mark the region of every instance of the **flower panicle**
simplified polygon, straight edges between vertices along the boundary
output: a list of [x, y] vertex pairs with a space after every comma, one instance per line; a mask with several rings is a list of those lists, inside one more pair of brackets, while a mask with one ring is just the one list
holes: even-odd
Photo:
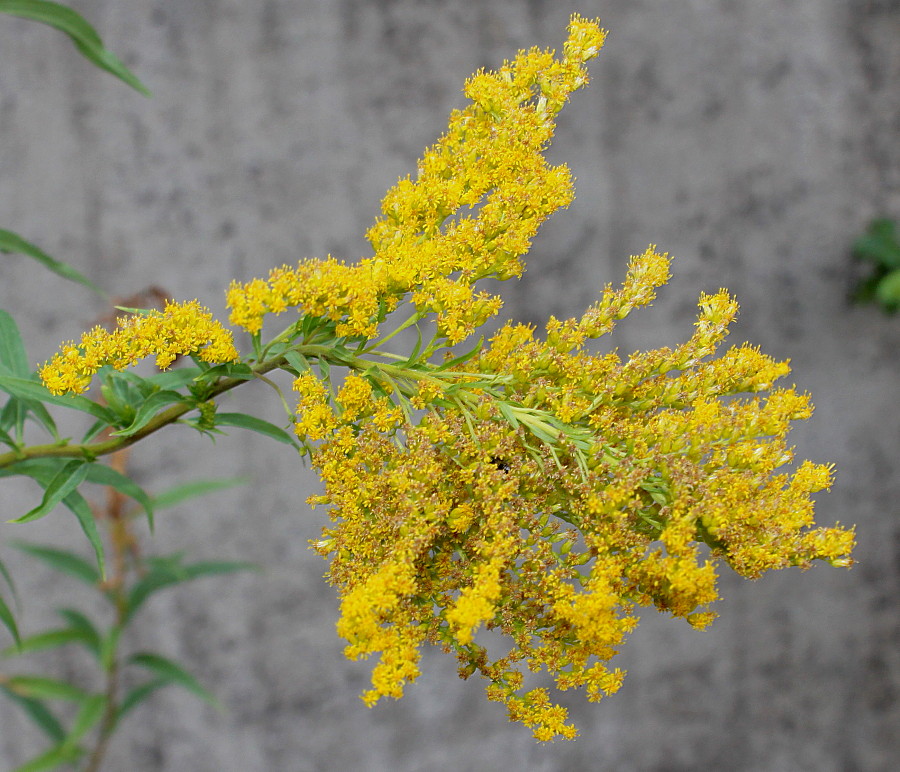
[[98, 326], [83, 334], [78, 344], [72, 341], [63, 344], [58, 352], [39, 369], [39, 375], [52, 394], [80, 394], [89, 388], [93, 376], [102, 366], [109, 365], [118, 370], [124, 370], [148, 356], [155, 356], [159, 369], [167, 369], [178, 355], [197, 354], [202, 361], [215, 364], [236, 361], [239, 355], [234, 345], [232, 333], [215, 320], [210, 311], [195, 300], [181, 303], [168, 301], [163, 310], [151, 310], [144, 313], [118, 318], [116, 330], [110, 331]]
[[372, 338], [387, 314], [408, 298], [422, 315], [433, 314], [439, 333], [450, 346], [463, 341], [500, 309], [500, 297], [471, 289], [477, 280], [488, 277], [503, 279], [521, 275], [523, 266], [519, 258], [526, 253], [541, 222], [573, 199], [571, 176], [566, 166], [550, 167], [543, 154], [554, 132], [553, 118], [573, 91], [588, 83], [585, 62], [597, 54], [606, 35], [597, 24], [574, 15], [562, 57], [537, 49], [527, 50], [495, 72], [480, 71], [464, 86], [471, 105], [452, 114], [448, 131], [422, 156], [416, 179], [403, 178], [384, 197], [381, 216], [367, 233], [375, 254], [352, 265], [334, 259], [302, 261], [296, 268], [284, 266], [272, 271], [267, 279], [232, 283], [227, 295], [231, 323], [257, 335], [267, 314], [278, 314], [290, 308], [337, 323], [337, 336]]
[[[853, 530], [813, 527], [813, 495], [831, 485], [832, 467], [804, 460], [791, 475], [782, 470], [793, 458], [786, 441], [791, 424], [812, 414], [807, 394], [773, 386], [790, 368], [745, 345], [720, 350], [739, 308], [729, 293], [702, 294], [693, 334], [680, 346], [635, 353], [623, 361], [617, 354], [593, 354], [584, 344], [637, 307], [648, 304], [668, 277], [668, 258], [651, 248], [633, 260], [621, 289], [611, 289], [579, 319], [550, 320], [543, 340], [529, 326], [507, 325], [464, 366], [459, 382], [427, 380], [415, 395], [422, 418], [395, 424], [387, 434], [373, 423], [371, 391], [375, 373], [349, 376], [329, 404], [334, 425], [314, 457], [327, 491], [315, 501], [327, 503], [334, 522], [316, 548], [331, 560], [328, 576], [346, 598], [380, 611], [376, 627], [344, 615], [340, 628], [354, 651], [379, 652], [387, 672], [406, 661], [405, 676], [377, 682], [363, 697], [369, 705], [379, 696], [397, 696], [413, 677], [411, 637], [455, 652], [464, 676], [477, 672], [487, 679], [489, 698], [506, 703], [511, 718], [530, 727], [538, 740], [575, 737], [576, 730], [543, 688], [522, 693], [524, 670], [549, 674], [558, 689], [584, 688], [592, 702], [619, 689], [624, 673], [607, 665], [636, 625], [634, 606], [652, 606], [703, 630], [714, 620], [720, 563], [751, 579], [771, 570], [823, 561], [840, 566], [852, 563]], [[417, 585], [385, 607], [366, 579], [415, 564]], [[498, 636], [510, 642], [507, 654], [492, 659], [481, 637]]]
[[[259, 337], [265, 316], [297, 308], [304, 317], [291, 342], [313, 340], [307, 353], [323, 361], [321, 380], [310, 369], [292, 369], [297, 402], [294, 429], [310, 451], [325, 488], [309, 502], [328, 505], [331, 522], [312, 546], [330, 562], [326, 576], [341, 595], [340, 633], [350, 659], [378, 657], [364, 701], [372, 706], [382, 697], [398, 698], [419, 673], [420, 648], [428, 642], [456, 655], [463, 678], [478, 673], [487, 683], [487, 698], [504, 703], [511, 719], [527, 725], [538, 740], [573, 739], [578, 732], [545, 687], [526, 688], [527, 672], [561, 689], [583, 688], [592, 702], [618, 690], [625, 673], [608, 665], [637, 624], [636, 607], [653, 607], [702, 629], [712, 622], [722, 564], [747, 577], [818, 560], [849, 567], [855, 538], [852, 529], [815, 527], [814, 496], [831, 484], [832, 468], [806, 460], [795, 467], [787, 436], [793, 422], [811, 416], [809, 396], [775, 385], [791, 368], [749, 345], [723, 347], [739, 306], [725, 290], [700, 295], [693, 331], [681, 345], [622, 355], [592, 346], [633, 311], [651, 304], [670, 276], [670, 259], [653, 246], [632, 258], [621, 287], [608, 286], [580, 318], [548, 320], [543, 337], [531, 326], [508, 323], [466, 355], [449, 352], [500, 310], [500, 299], [474, 287], [480, 279], [517, 277], [539, 224], [573, 198], [569, 169], [550, 166], [544, 157], [556, 115], [571, 93], [588, 82], [584, 63], [598, 52], [605, 35], [597, 23], [575, 15], [561, 56], [537, 49], [522, 52], [495, 72], [477, 72], [464, 86], [471, 104], [451, 115], [449, 129], [422, 157], [416, 178], [403, 178], [385, 195], [380, 216], [368, 233], [374, 255], [353, 265], [330, 257], [274, 269], [267, 278], [232, 284], [227, 297], [232, 323]], [[210, 319], [188, 333], [171, 312], [166, 323], [135, 320], [116, 346], [96, 343], [116, 334], [87, 333], [80, 347], [70, 343], [48, 366], [48, 386], [73, 391], [104, 362], [123, 367], [152, 352], [164, 363], [182, 349], [227, 362], [233, 351]], [[434, 323], [435, 338], [404, 360], [371, 344], [386, 316], [406, 302], [414, 314], [398, 331], [424, 320]], [[328, 368], [328, 345], [338, 352]]]

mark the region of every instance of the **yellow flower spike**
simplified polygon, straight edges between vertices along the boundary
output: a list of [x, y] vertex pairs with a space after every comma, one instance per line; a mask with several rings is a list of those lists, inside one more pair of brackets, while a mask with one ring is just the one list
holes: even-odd
[[110, 365], [119, 370], [126, 369], [147, 356], [156, 355], [156, 365], [165, 370], [177, 356], [196, 353], [202, 360], [212, 363], [234, 362], [239, 358], [231, 333], [212, 317], [211, 313], [195, 300], [183, 303], [168, 302], [162, 311], [152, 310], [143, 315], [120, 317], [117, 321], [117, 329], [110, 332], [98, 327], [84, 334], [78, 346], [71, 343], [64, 344], [60, 352], [41, 367], [39, 373], [45, 385], [54, 394], [81, 393], [89, 387], [91, 378], [103, 365]]

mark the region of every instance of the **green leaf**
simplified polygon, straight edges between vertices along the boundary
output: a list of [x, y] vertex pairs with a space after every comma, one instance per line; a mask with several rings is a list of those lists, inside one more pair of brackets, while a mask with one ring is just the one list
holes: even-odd
[[160, 688], [171, 685], [171, 681], [167, 679], [155, 679], [137, 686], [130, 690], [123, 700], [119, 709], [117, 719], [117, 723], [128, 713], [135, 707], [146, 699], [154, 692]]
[[0, 389], [18, 398], [22, 399], [54, 404], [88, 413], [109, 424], [114, 422], [115, 416], [110, 410], [87, 398], [74, 395], [54, 395], [40, 383], [33, 380], [4, 375], [0, 375]]
[[416, 362], [418, 356], [422, 348], [423, 341], [421, 328], [416, 324], [417, 341], [410, 355], [404, 364], [406, 366], [410, 365]]
[[68, 462], [63, 466], [46, 487], [41, 504], [24, 515], [6, 522], [17, 523], [29, 522], [43, 517], [48, 514], [61, 502], [82, 483], [87, 475], [89, 464], [82, 460], [77, 459]]
[[0, 309], [0, 363], [8, 369], [15, 376], [25, 378], [29, 376], [31, 369], [19, 329], [13, 317], [6, 311]]
[[127, 437], [135, 434], [147, 425], [162, 408], [173, 403], [179, 403], [190, 404], [190, 398], [177, 392], [166, 390], [155, 393], [140, 405], [133, 421], [129, 426], [114, 433], [118, 437]]
[[[54, 259], [37, 247], [11, 231], [0, 229], [0, 252], [10, 254], [21, 254], [33, 258], [50, 270], [63, 278], [79, 283], [108, 299], [108, 294], [80, 273], [70, 266]], [[10, 5], [10, 0], [0, 0], [0, 11], [4, 11], [6, 6]], [[41, 0], [41, 4], [52, 5]]]
[[509, 404], [502, 400], [498, 400], [496, 404], [504, 418], [512, 427], [514, 429], [518, 429], [519, 425], [518, 419], [516, 417], [514, 412]]
[[327, 384], [331, 383], [330, 382], [330, 378], [331, 366], [329, 362], [324, 359], [318, 359], [318, 365], [319, 371], [321, 375], [321, 379]]
[[101, 638], [100, 633], [88, 617], [78, 610], [69, 608], [57, 609], [57, 613], [66, 621], [71, 629], [80, 631], [82, 637], [80, 642], [96, 656], [100, 656], [101, 642]]
[[49, 709], [39, 700], [23, 696], [12, 691], [4, 686], [0, 685], [0, 689], [4, 692], [8, 699], [22, 707], [35, 724], [40, 728], [54, 741], [61, 742], [65, 736], [65, 731], [60, 723]]
[[221, 706], [217, 699], [209, 692], [191, 675], [175, 662], [158, 654], [147, 652], [138, 652], [128, 658], [128, 663], [144, 667], [161, 678], [171, 683], [179, 685], [198, 696], [213, 707], [221, 710]]
[[16, 768], [13, 772], [43, 772], [57, 768], [65, 764], [70, 764], [76, 761], [83, 753], [82, 749], [66, 745], [61, 745], [51, 749], [21, 766]]
[[14, 397], [10, 397], [3, 406], [2, 410], [0, 410], [0, 426], [3, 428], [5, 436], [15, 443], [15, 440], [5, 431], [15, 427], [15, 431], [18, 436], [22, 435], [25, 419], [27, 414], [27, 410], [22, 402]]
[[63, 499], [62, 503], [74, 514], [94, 551], [101, 578], [105, 578], [105, 561], [102, 542], [97, 527], [93, 511], [80, 493], [73, 491]]
[[136, 583], [132, 587], [128, 597], [126, 621], [130, 619], [149, 597], [167, 587], [202, 577], [235, 572], [245, 570], [259, 570], [258, 566], [245, 562], [219, 561], [203, 562], [187, 566], [181, 565], [179, 555], [166, 558], [154, 558], [151, 563], [151, 570]]
[[87, 695], [82, 689], [62, 680], [41, 676], [16, 675], [8, 677], [5, 681], [5, 687], [15, 693], [25, 697], [40, 699], [55, 699], [77, 701], [83, 700]]
[[0, 560], [0, 576], [2, 576], [8, 586], [14, 595], [15, 596], [16, 592], [14, 582], [11, 575], [5, 565]]
[[107, 700], [105, 694], [95, 694], [86, 698], [82, 703], [65, 740], [65, 745], [72, 747], [102, 718], [107, 704]]
[[162, 390], [177, 390], [192, 382], [200, 376], [203, 372], [199, 367], [181, 367], [157, 373], [144, 379]]
[[102, 420], [98, 420], [91, 425], [82, 437], [79, 444], [87, 444], [110, 426], [108, 422]]
[[226, 574], [249, 570], [254, 571], [260, 571], [259, 566], [252, 563], [240, 561], [205, 561], [182, 567], [188, 579], [195, 579], [209, 576]]
[[197, 381], [204, 382], [209, 382], [214, 381], [220, 378], [232, 378], [242, 380], [251, 380], [256, 377], [250, 366], [244, 363], [224, 363], [209, 368], [197, 377]]
[[[14, 396], [8, 402], [4, 409], [0, 424], [7, 426], [15, 425], [20, 435], [25, 420], [30, 413], [36, 422], [43, 426], [54, 439], [59, 439], [59, 434], [54, 420], [42, 402], [36, 399], [23, 398]], [[25, 383], [35, 383], [29, 379], [19, 379], [12, 375], [11, 371], [4, 365], [0, 363], [0, 389], [10, 391], [2, 386], [2, 382], [9, 381], [21, 381]]]
[[94, 565], [74, 553], [54, 548], [18, 541], [9, 541], [10, 546], [37, 558], [55, 570], [68, 574], [91, 586], [96, 586], [102, 578]]
[[89, 645], [91, 637], [82, 630], [71, 628], [62, 628], [39, 633], [22, 639], [20, 645], [16, 647], [10, 647], [2, 651], [2, 656], [9, 656], [54, 648], [73, 643], [79, 643]]
[[477, 343], [472, 349], [465, 353], [455, 357], [441, 364], [442, 365], [436, 369], [439, 371], [450, 370], [462, 364], [476, 356], [482, 349], [484, 337], [482, 336]]
[[306, 357], [305, 357], [295, 350], [292, 349], [284, 352], [284, 358], [288, 364], [292, 367], [295, 374], [299, 375], [306, 371], [311, 369], [310, 364]]
[[138, 485], [132, 480], [112, 467], [104, 464], [95, 463], [90, 465], [86, 479], [91, 482], [111, 487], [139, 503], [146, 513], [151, 531], [153, 530], [154, 522], [153, 502], [150, 496]]
[[117, 624], [111, 628], [108, 635], [101, 641], [100, 657], [100, 662], [105, 672], [111, 672], [115, 662], [117, 650], [123, 627]]
[[[102, 576], [105, 564], [102, 544], [92, 510], [84, 498], [79, 492], [72, 490], [61, 502], [76, 515], [83, 532], [88, 539], [95, 552], [98, 566]], [[0, 477], [12, 476], [19, 474], [30, 476], [38, 482], [42, 487], [47, 488], [65, 465], [61, 459], [46, 459], [30, 459], [15, 463], [7, 467], [0, 469]]]
[[150, 92], [130, 70], [111, 52], [104, 48], [101, 38], [96, 31], [85, 19], [72, 9], [47, 0], [0, 0], [0, 11], [36, 21], [55, 27], [69, 36], [79, 52], [96, 66], [112, 74], [145, 96], [151, 96]]
[[0, 596], [0, 620], [10, 633], [16, 643], [16, 647], [21, 646], [21, 641], [15, 619], [9, 607], [2, 596]]
[[886, 306], [889, 310], [893, 310], [900, 306], [900, 269], [896, 269], [884, 276], [876, 286], [875, 293], [880, 303]]
[[217, 479], [192, 481], [172, 488], [152, 498], [154, 507], [158, 509], [170, 507], [188, 499], [205, 495], [209, 493], [249, 482], [247, 478], [234, 477]]
[[279, 442], [296, 447], [296, 443], [292, 436], [285, 430], [265, 420], [242, 413], [218, 413], [215, 417], [216, 426], [232, 426], [250, 430], [266, 436]]
[[[16, 450], [20, 449], [22, 446], [7, 432], [3, 428], [0, 428], [0, 442], [2, 442], [10, 447], [11, 449]], [[0, 427], [2, 427], [3, 422], [0, 418]], [[14, 397], [11, 401], [15, 402]]]
[[853, 247], [854, 254], [860, 259], [868, 260], [889, 269], [900, 269], [900, 234], [897, 229], [897, 223], [892, 220], [884, 218], [873, 221], [865, 234], [856, 240]]

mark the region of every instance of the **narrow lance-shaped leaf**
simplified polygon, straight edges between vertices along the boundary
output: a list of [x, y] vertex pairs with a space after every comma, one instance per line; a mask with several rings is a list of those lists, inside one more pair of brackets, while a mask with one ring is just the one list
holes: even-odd
[[112, 671], [115, 662], [119, 642], [123, 628], [115, 624], [101, 642], [99, 658], [103, 670], [108, 673]]
[[133, 421], [129, 426], [114, 433], [118, 437], [128, 437], [135, 434], [146, 426], [156, 415], [161, 408], [174, 403], [189, 403], [189, 398], [177, 392], [165, 390], [155, 393], [140, 405]]
[[296, 446], [296, 442], [290, 434], [283, 429], [269, 422], [259, 418], [241, 413], [218, 413], [215, 417], [216, 426], [230, 426], [242, 428], [258, 433], [285, 444]]
[[91, 464], [86, 479], [91, 482], [111, 487], [139, 503], [146, 513], [151, 531], [153, 530], [154, 523], [153, 502], [150, 496], [138, 485], [132, 480], [112, 467], [104, 464]]
[[310, 369], [310, 364], [307, 358], [292, 349], [284, 352], [284, 358], [297, 374], [300, 374]]
[[[75, 515], [82, 530], [93, 548], [97, 558], [97, 565], [102, 575], [104, 569], [103, 544], [94, 519], [94, 514], [84, 497], [77, 490], [73, 490], [61, 502]], [[0, 470], [0, 477], [8, 477], [20, 474], [24, 474], [37, 480], [41, 487], [46, 488], [57, 478], [61, 470], [68, 466], [60, 459], [36, 458], [18, 462]]]
[[108, 423], [114, 422], [115, 415], [106, 408], [91, 400], [80, 396], [53, 395], [46, 387], [36, 381], [24, 378], [2, 375], [0, 379], [0, 390], [22, 399], [54, 404], [88, 413]]
[[0, 363], [8, 369], [10, 373], [18, 377], [27, 378], [31, 370], [19, 329], [13, 317], [6, 311], [0, 309]]
[[[54, 420], [43, 403], [40, 399], [29, 398], [20, 393], [8, 402], [4, 409], [0, 422], [4, 426], [16, 426], [16, 431], [21, 434], [25, 419], [31, 414], [36, 422], [46, 429], [55, 440], [59, 440], [59, 434]], [[36, 386], [40, 386], [29, 379], [21, 379], [11, 375], [11, 371], [4, 365], [0, 363], [0, 389], [12, 393], [16, 390], [16, 383], [31, 383]]]
[[8, 521], [14, 523], [26, 523], [43, 517], [48, 514], [83, 482], [88, 472], [88, 464], [81, 460], [73, 460], [64, 465], [50, 482], [46, 488], [40, 505], [18, 518]]
[[102, 694], [95, 694], [86, 698], [82, 703], [65, 740], [65, 745], [72, 747], [102, 718], [107, 703], [106, 696]]
[[452, 369], [462, 364], [476, 356], [482, 349], [484, 339], [482, 335], [477, 344], [472, 349], [441, 364], [437, 369], [440, 371]]
[[71, 629], [78, 630], [83, 634], [83, 643], [95, 656], [100, 657], [101, 641], [101, 637], [99, 632], [92, 622], [81, 612], [75, 609], [67, 608], [57, 609], [57, 613], [68, 623]]
[[123, 700], [118, 711], [117, 722], [123, 718], [135, 707], [146, 699], [154, 692], [163, 687], [169, 686], [173, 683], [168, 679], [158, 678], [135, 687], [129, 691]]
[[73, 701], [80, 701], [86, 697], [86, 693], [81, 689], [68, 682], [57, 679], [41, 676], [18, 675], [8, 677], [5, 681], [5, 687], [19, 695], [40, 699], [57, 699]]
[[[108, 297], [107, 293], [100, 288], [79, 272], [70, 266], [53, 258], [36, 246], [9, 230], [0, 229], [0, 252], [11, 254], [21, 254], [34, 259], [59, 276], [83, 285], [104, 297]], [[0, 11], [4, 11], [10, 0], [0, 0]], [[52, 3], [41, 1], [41, 5], [52, 5]]]
[[216, 698], [201, 685], [194, 677], [173, 661], [158, 654], [147, 652], [141, 652], [130, 656], [127, 662], [146, 668], [158, 676], [170, 682], [181, 686], [195, 694], [212, 706], [221, 709], [221, 705]]
[[74, 577], [90, 586], [95, 586], [100, 580], [100, 575], [96, 568], [86, 560], [73, 553], [55, 548], [18, 541], [12, 541], [8, 543], [17, 549], [37, 558], [56, 570]]
[[16, 768], [11, 772], [46, 772], [74, 762], [83, 754], [83, 749], [67, 745], [60, 745], [49, 750], [21, 766]]
[[[9, 433], [2, 428], [0, 428], [0, 441], [8, 446], [14, 450], [18, 449], [20, 445]], [[0, 427], [2, 427], [2, 418], [0, 418]]]
[[128, 596], [127, 611], [127, 619], [130, 619], [150, 596], [167, 587], [184, 582], [208, 576], [230, 573], [247, 570], [259, 570], [258, 566], [250, 563], [231, 561], [210, 561], [184, 566], [177, 562], [177, 556], [165, 561], [158, 559], [152, 569], [133, 586]]
[[8, 586], [15, 596], [15, 586], [11, 575], [5, 565], [1, 560], [0, 562], [0, 576], [2, 576]]
[[245, 478], [234, 477], [208, 480], [197, 480], [176, 486], [153, 497], [152, 501], [155, 509], [171, 507], [188, 499], [205, 495], [223, 489], [246, 483], [249, 479]]
[[2, 652], [3, 656], [8, 656], [59, 647], [71, 643], [79, 643], [89, 646], [91, 641], [90, 634], [83, 630], [72, 628], [62, 628], [47, 631], [23, 638], [18, 646], [8, 648]]
[[0, 0], [0, 12], [18, 16], [40, 22], [55, 27], [69, 36], [79, 52], [95, 65], [109, 72], [145, 96], [150, 96], [150, 92], [130, 70], [111, 52], [104, 48], [101, 38], [93, 27], [80, 15], [68, 7], [46, 0]]
[[0, 596], [0, 621], [5, 626], [12, 636], [15, 642], [17, 647], [21, 646], [21, 641], [17, 625], [13, 614], [9, 607], [2, 596]]
[[178, 367], [178, 368], [156, 373], [146, 378], [147, 382], [163, 390], [176, 390], [192, 382], [202, 374], [200, 367]]
[[18, 694], [4, 686], [0, 686], [0, 691], [2, 691], [7, 699], [19, 705], [39, 728], [52, 740], [60, 743], [65, 737], [65, 731], [57, 718], [40, 700]]
[[233, 378], [241, 380], [251, 380], [256, 377], [251, 368], [245, 363], [240, 362], [238, 363], [226, 363], [217, 365], [206, 370], [197, 376], [196, 380], [204, 382], [212, 382], [219, 378]]

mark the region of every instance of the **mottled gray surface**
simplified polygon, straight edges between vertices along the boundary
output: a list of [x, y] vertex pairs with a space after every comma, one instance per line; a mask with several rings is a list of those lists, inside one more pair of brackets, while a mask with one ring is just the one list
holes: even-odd
[[[152, 491], [195, 476], [248, 475], [253, 484], [162, 515], [153, 549], [256, 560], [268, 570], [161, 595], [148, 606], [132, 640], [182, 658], [223, 700], [223, 715], [174, 690], [160, 692], [125, 725], [112, 747], [108, 770], [207, 772], [347, 770], [541, 770], [838, 772], [890, 770], [900, 754], [898, 575], [900, 571], [900, 409], [900, 321], [844, 301], [854, 273], [847, 246], [873, 215], [900, 213], [900, 4], [895, 0], [581, 0], [260, 0], [72, 0], [155, 93], [148, 101], [83, 62], [60, 34], [27, 21], [0, 18], [0, 227], [12, 228], [124, 296], [152, 284], [223, 310], [223, 287], [306, 255], [359, 256], [382, 194], [441, 132], [466, 76], [532, 44], [559, 46], [570, 11], [601, 16], [612, 35], [592, 70], [594, 83], [564, 112], [552, 157], [574, 167], [579, 199], [541, 232], [524, 280], [504, 287], [508, 314], [530, 321], [580, 312], [604, 282], [621, 280], [627, 256], [653, 242], [675, 255], [675, 280], [652, 309], [628, 320], [614, 342], [625, 350], [674, 342], [689, 334], [697, 293], [729, 287], [743, 303], [736, 337], [793, 360], [795, 383], [814, 394], [818, 414], [795, 433], [799, 455], [838, 463], [837, 484], [819, 505], [819, 521], [858, 523], [858, 567], [779, 573], [751, 583], [724, 576], [720, 620], [704, 634], [649, 614], [620, 655], [630, 673], [620, 693], [598, 705], [565, 696], [584, 735], [577, 742], [540, 746], [484, 697], [481, 683], [458, 681], [451, 659], [429, 651], [421, 678], [402, 701], [367, 710], [355, 696], [366, 684], [367, 666], [346, 661], [334, 630], [337, 602], [320, 577], [325, 564], [305, 547], [324, 517], [303, 504], [318, 483], [281, 447], [241, 434], [210, 444], [177, 427], [144, 443], [134, 459], [137, 479]], [[90, 293], [11, 257], [3, 260], [0, 304], [20, 319], [34, 360], [43, 359], [103, 310]], [[21, 585], [26, 630], [50, 620], [50, 605], [73, 602], [68, 587], [0, 547]], [[39, 749], [39, 740], [15, 708], [0, 702], [0, 766], [8, 769]], [[33, 526], [3, 526], [2, 536], [82, 543], [68, 516], [60, 512]], [[278, 418], [278, 407], [264, 389], [251, 385], [227, 403]], [[35, 488], [4, 484], [4, 519], [34, 505]], [[84, 662], [74, 653], [53, 663], [58, 672], [77, 672]]]

